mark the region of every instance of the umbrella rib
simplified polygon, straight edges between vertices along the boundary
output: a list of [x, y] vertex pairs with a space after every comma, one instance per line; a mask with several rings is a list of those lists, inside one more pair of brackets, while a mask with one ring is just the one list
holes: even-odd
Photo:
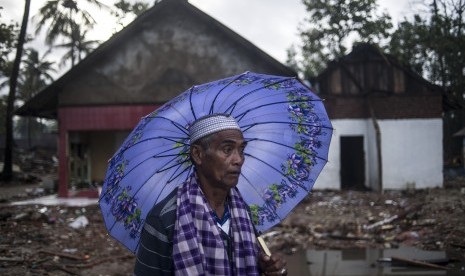
[[174, 177], [173, 176], [179, 169], [183, 163], [187, 162], [189, 160], [184, 160], [183, 162], [178, 164], [178, 168], [173, 172], [172, 176], [168, 179], [167, 184], [171, 183], [174, 180], [188, 170], [190, 170], [191, 165], [185, 168], [179, 173]]
[[209, 114], [213, 114], [214, 106], [218, 97], [220, 93], [224, 91], [227, 87], [240, 78], [245, 75], [249, 73], [248, 72], [242, 73], [244, 74], [239, 75], [228, 83], [220, 90], [217, 92], [212, 102], [209, 112]]
[[[291, 146], [275, 141], [264, 139], [258, 138], [254, 138], [247, 141], [249, 142], [254, 141], [258, 141], [267, 142], [275, 144], [295, 150], [300, 153], [308, 153], [302, 150], [298, 150]], [[326, 162], [328, 162], [328, 160], [319, 156], [315, 154], [311, 154], [312, 156], [317, 158]]]
[[[249, 183], [249, 186], [255, 191], [259, 198], [263, 198], [262, 197], [260, 193], [257, 189], [256, 187], [245, 175], [241, 174], [243, 178], [244, 178], [247, 183]], [[276, 214], [276, 216], [280, 218], [278, 214], [273, 210], [267, 206], [267, 208], [271, 211]]]
[[[150, 159], [154, 157], [151, 156], [143, 160], [137, 164], [133, 168], [123, 175], [119, 182], [119, 183], [135, 169], [140, 165]], [[106, 193], [102, 193], [101, 199], [102, 198], [108, 194], [109, 190], [107, 189], [108, 190], [104, 192]], [[138, 191], [133, 194], [135, 195]]]
[[312, 124], [295, 122], [277, 121], [268, 121], [266, 122], [261, 122], [245, 125], [241, 126], [242, 132], [244, 133], [253, 127], [257, 125], [270, 124], [287, 124], [292, 125], [311, 126], [315, 126], [327, 129], [334, 130], [332, 127], [330, 127], [323, 125]]
[[146, 117], [148, 120], [148, 118], [155, 119], [164, 119], [168, 121], [185, 134], [188, 135], [188, 132], [186, 128], [180, 124], [168, 118], [161, 116], [158, 116], [154, 117]]
[[[124, 150], [120, 152], [123, 153], [130, 148], [131, 148], [136, 145], [147, 141], [159, 139], [165, 139], [171, 141], [179, 141], [184, 139], [187, 137], [175, 137], [177, 136], [168, 137], [164, 136], [166, 137], [151, 137], [147, 139], [143, 139], [138, 141], [130, 146], [125, 148], [124, 149]], [[188, 136], [188, 134], [185, 128], [181, 125], [165, 117], [151, 117], [153, 120], [158, 118], [167, 120], [172, 123], [175, 127], [181, 131], [187, 136]], [[151, 118], [149, 117], [144, 117], [146, 118], [144, 119]]]
[[[276, 209], [270, 208], [266, 202], [264, 201], [265, 204], [264, 205], [267, 209], [268, 210], [274, 214], [279, 220], [280, 222], [282, 219], [276, 211]], [[254, 191], [255, 191], [259, 198], [261, 198], [261, 196], [259, 192], [249, 179], [247, 179], [243, 174], [243, 178], [248, 182], [250, 187], [252, 187]], [[258, 231], [261, 235], [261, 232], [257, 230], [257, 233]]]
[[[143, 160], [137, 164], [123, 175], [123, 176], [120, 180], [120, 182], [126, 177], [133, 171], [142, 164], [148, 160], [157, 156], [151, 156]], [[167, 170], [177, 165], [185, 163], [188, 160], [182, 160], [184, 161], [174, 165], [173, 165], [168, 168], [163, 168], [177, 158], [172, 158], [172, 159], [166, 162], [160, 169], [156, 170], [154, 174]], [[138, 193], [140, 189], [133, 193], [134, 196]], [[106, 191], [101, 198], [103, 198], [108, 192]], [[174, 155], [174, 157], [177, 157], [177, 155]]]
[[[174, 178], [170, 181], [170, 179], [167, 184], [171, 183], [170, 182], [178, 177], [187, 170], [189, 170], [189, 172], [192, 168], [192, 166], [189, 166]], [[162, 188], [159, 194], [158, 193], [158, 197], [155, 200], [156, 203], [158, 201], [158, 199], [164, 190], [168, 185], [162, 185]], [[186, 181], [189, 176], [190, 174], [190, 172], [187, 174]]]
[[194, 122], [197, 118], [194, 110], [192, 99], [192, 96], [194, 88], [194, 86], [192, 86], [189, 90], [189, 102], [191, 111], [194, 118]]
[[[246, 156], [253, 158], [256, 160], [261, 162], [266, 165], [280, 174], [290, 182], [292, 182], [289, 176], [288, 176], [281, 171], [277, 169], [268, 163], [261, 159], [251, 155], [245, 153]], [[303, 190], [307, 191], [307, 189], [302, 185], [300, 183], [296, 182], [296, 185], [303, 189]]]
[[[155, 118], [159, 119], [157, 118], [162, 119], [164, 119], [168, 121], [172, 124], [178, 129], [184, 133], [184, 134], [188, 135], [187, 129], [185, 127], [178, 123], [172, 120], [165, 117], [160, 116], [158, 117], [154, 117], [155, 120]], [[195, 118], [195, 113], [194, 116]]]
[[241, 113], [236, 116], [237, 120], [240, 121], [248, 113], [252, 111], [254, 111], [261, 108], [273, 105], [277, 105], [286, 103], [290, 103], [309, 102], [322, 102], [322, 100], [320, 99], [313, 99], [311, 100], [299, 100], [285, 101], [281, 101], [270, 103], [264, 104], [257, 106], [252, 109], [249, 109]]
[[[175, 167], [185, 163], [189, 161], [190, 160], [186, 159], [178, 163], [172, 165], [168, 167], [163, 167], [155, 172], [156, 173], [165, 172], [163, 171], [169, 170]], [[176, 159], [177, 158], [173, 158], [173, 159], [166, 163], [165, 165], [169, 164], [172, 161]]]
[[[179, 142], [181, 140], [186, 138], [182, 137], [152, 137], [150, 138], [144, 139], [137, 142], [121, 151], [121, 155], [123, 153], [127, 150], [135, 146], [144, 142], [150, 141], [152, 140], [163, 139], [171, 141]], [[168, 152], [169, 151], [174, 150], [177, 148], [173, 148], [166, 150], [159, 153], [159, 154]], [[183, 145], [187, 145], [186, 143], [182, 143]]]
[[[171, 176], [167, 183], [167, 184], [169, 183], [181, 175], [187, 170], [191, 170], [190, 169], [191, 166], [189, 166], [180, 173], [173, 178]], [[139, 192], [143, 185], [141, 185], [138, 190], [133, 193], [133, 197], [135, 197]], [[142, 162], [140, 163], [123, 176], [123, 178], [126, 176], [132, 171], [139, 165], [142, 163]], [[117, 222], [115, 219], [115, 221], [111, 227], [109, 227], [110, 232], [116, 224]], [[187, 159], [182, 162], [176, 165], [178, 165], [180, 165], [188, 161]], [[149, 177], [149, 179], [155, 174], [161, 171], [157, 171]], [[103, 198], [108, 192], [106, 192], [99, 198]], [[162, 192], [166, 186], [167, 185], [163, 185], [163, 187]], [[161, 192], [158, 194], [161, 195]], [[175, 165], [171, 167], [177, 166]], [[148, 160], [149, 158], [145, 159]], [[144, 159], [143, 163], [145, 161]], [[155, 199], [158, 200], [158, 199], [159, 198]], [[152, 158], [151, 156], [150, 158]], [[174, 173], [173, 174], [174, 176]]]
[[289, 78], [284, 78], [276, 82], [268, 84], [253, 90], [246, 93], [233, 102], [226, 110], [227, 113], [230, 108], [232, 110], [228, 113], [231, 114], [232, 114], [234, 110], [238, 103], [246, 97], [257, 91], [261, 89], [266, 88], [273, 85], [281, 83], [290, 79], [295, 79], [295, 77], [287, 77]]

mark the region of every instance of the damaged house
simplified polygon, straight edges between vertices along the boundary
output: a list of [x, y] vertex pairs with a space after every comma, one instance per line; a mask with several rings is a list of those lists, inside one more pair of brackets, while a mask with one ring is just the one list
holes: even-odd
[[322, 173], [315, 187], [334, 189], [370, 189], [374, 190], [443, 187], [443, 145], [442, 90], [400, 64], [392, 57], [383, 53], [377, 47], [367, 44], [361, 44], [354, 47], [353, 51], [347, 55], [330, 63], [326, 69], [314, 80], [314, 87], [324, 101], [334, 128], [333, 138], [329, 154], [329, 161]]
[[59, 197], [74, 196], [69, 190], [77, 185], [89, 187], [89, 183], [101, 183], [104, 178], [108, 161], [140, 119], [172, 98], [194, 85], [211, 81], [247, 71], [278, 75], [295, 76], [295, 72], [277, 61], [237, 34], [184, 0], [159, 1], [129, 25], [104, 43], [82, 61], [53, 83], [40, 92], [17, 111], [18, 115], [57, 119], [59, 127], [58, 149], [59, 167]]

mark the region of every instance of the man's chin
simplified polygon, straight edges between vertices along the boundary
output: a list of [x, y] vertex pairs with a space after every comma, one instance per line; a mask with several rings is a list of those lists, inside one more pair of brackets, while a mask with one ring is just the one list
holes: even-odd
[[227, 182], [227, 186], [232, 188], [233, 187], [237, 186], [239, 179], [239, 177], [233, 179], [230, 179], [232, 180]]

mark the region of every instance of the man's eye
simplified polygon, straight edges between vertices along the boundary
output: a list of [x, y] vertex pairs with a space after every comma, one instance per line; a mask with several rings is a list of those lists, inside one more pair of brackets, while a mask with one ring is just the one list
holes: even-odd
[[230, 147], [226, 147], [222, 150], [226, 153], [230, 153], [232, 150], [232, 148]]

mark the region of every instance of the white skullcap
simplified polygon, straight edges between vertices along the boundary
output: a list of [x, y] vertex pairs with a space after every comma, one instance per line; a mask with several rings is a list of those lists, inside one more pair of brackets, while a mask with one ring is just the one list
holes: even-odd
[[190, 144], [191, 144], [200, 139], [213, 133], [218, 132], [224, 130], [234, 129], [241, 130], [238, 124], [235, 119], [231, 116], [227, 114], [213, 114], [207, 115], [202, 117], [198, 119], [193, 123], [189, 129]]

